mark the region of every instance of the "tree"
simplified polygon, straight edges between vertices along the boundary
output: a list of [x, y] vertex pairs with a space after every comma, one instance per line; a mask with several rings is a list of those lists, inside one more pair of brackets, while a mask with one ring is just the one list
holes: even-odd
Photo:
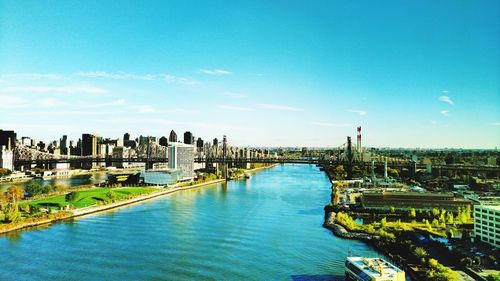
[[12, 172], [11, 170], [3, 168], [0, 168], [0, 177], [2, 177], [10, 175]]
[[439, 216], [441, 212], [440, 211], [439, 209], [435, 208], [433, 208], [432, 211], [432, 216], [435, 218]]
[[53, 186], [49, 184], [45, 185], [42, 188], [42, 190], [44, 194], [48, 194], [52, 192], [53, 190]]
[[61, 184], [56, 184], [54, 188], [57, 193], [61, 193], [64, 192], [65, 188], [65, 186]]
[[380, 222], [380, 226], [381, 228], [385, 228], [387, 224], [387, 220], [386, 217], [383, 217]]
[[112, 201], [114, 201], [116, 198], [117, 197], [115, 192], [114, 191], [110, 189], [106, 194], [107, 197]]
[[32, 197], [43, 193], [43, 188], [41, 185], [41, 184], [36, 181], [32, 181], [26, 185], [26, 191], [30, 197]]
[[428, 257], [428, 253], [421, 247], [416, 247], [414, 251], [413, 252], [416, 258], [423, 264], [425, 263], [425, 259]]
[[71, 192], [67, 194], [66, 193], [65, 200], [69, 202], [73, 202], [76, 201], [76, 200], [78, 196], [78, 192], [72, 191], [74, 192]]
[[396, 209], [394, 208], [396, 207], [391, 206], [390, 209], [390, 213], [393, 213], [394, 214]]
[[23, 188], [19, 186], [15, 185], [13, 185], [8, 188], [5, 194], [6, 194], [8, 201], [17, 205], [17, 202], [22, 199], [24, 198], [24, 194], [25, 192]]
[[446, 217], [446, 223], [449, 224], [453, 224], [454, 222], [454, 217], [452, 212], [447, 212]]
[[409, 216], [412, 218], [415, 218], [416, 216], [416, 212], [414, 208], [411, 208], [409, 212]]

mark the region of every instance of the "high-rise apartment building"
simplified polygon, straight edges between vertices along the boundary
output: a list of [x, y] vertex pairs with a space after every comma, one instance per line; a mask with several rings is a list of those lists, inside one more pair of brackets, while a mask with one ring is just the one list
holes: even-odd
[[179, 170], [181, 173], [182, 177], [186, 178], [190, 178], [194, 177], [194, 146], [186, 144], [178, 143], [174, 143], [170, 142], [168, 149], [168, 169]]
[[476, 238], [486, 243], [490, 244], [496, 248], [500, 248], [500, 205], [474, 205], [474, 231]]

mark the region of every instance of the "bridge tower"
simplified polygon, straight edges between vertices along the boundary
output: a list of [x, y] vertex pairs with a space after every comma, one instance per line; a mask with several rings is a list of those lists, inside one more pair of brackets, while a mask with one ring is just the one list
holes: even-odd
[[222, 160], [223, 160], [221, 164], [222, 176], [225, 179], [229, 178], [228, 177], [228, 172], [227, 153], [227, 139], [226, 135], [223, 136], [222, 155]]

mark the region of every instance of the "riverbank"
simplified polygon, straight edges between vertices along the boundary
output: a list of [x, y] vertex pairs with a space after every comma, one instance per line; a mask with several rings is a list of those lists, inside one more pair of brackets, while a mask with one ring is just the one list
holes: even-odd
[[4, 234], [10, 232], [33, 227], [45, 225], [74, 218], [97, 213], [111, 210], [137, 203], [145, 201], [162, 196], [179, 191], [192, 189], [216, 184], [225, 182], [225, 179], [218, 179], [212, 181], [191, 185], [178, 187], [175, 185], [167, 189], [161, 189], [157, 192], [145, 195], [140, 195], [136, 197], [129, 199], [101, 206], [92, 206], [69, 211], [62, 211], [55, 214], [50, 214], [54, 217], [45, 218], [37, 221], [25, 221], [20, 224], [5, 228], [6, 229], [0, 229], [0, 234]]

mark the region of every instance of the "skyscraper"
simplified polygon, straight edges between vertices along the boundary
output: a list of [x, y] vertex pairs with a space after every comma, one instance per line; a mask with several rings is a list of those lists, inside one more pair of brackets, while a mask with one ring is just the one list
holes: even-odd
[[68, 151], [67, 135], [63, 135], [61, 139], [60, 140], [60, 150], [62, 155], [67, 155]]
[[97, 138], [95, 135], [89, 134], [82, 134], [82, 138], [81, 153], [82, 156], [96, 156], [97, 154]]
[[0, 130], [0, 147], [3, 146], [4, 146], [9, 150], [14, 150], [16, 143], [17, 134], [13, 131], [6, 131]]
[[175, 131], [173, 130], [171, 130], [169, 137], [169, 141], [170, 143], [177, 142], [177, 135]]
[[130, 134], [129, 133], [125, 133], [123, 138], [124, 140], [125, 141], [131, 140], [130, 139]]
[[159, 145], [167, 147], [165, 146], [168, 146], [168, 139], [164, 136], [162, 136], [159, 140]]
[[196, 147], [199, 148], [203, 148], [204, 143], [202, 139], [199, 137], [196, 142]]
[[194, 144], [192, 143], [193, 139], [193, 135], [190, 131], [186, 131], [184, 134], [184, 143], [187, 144]]

